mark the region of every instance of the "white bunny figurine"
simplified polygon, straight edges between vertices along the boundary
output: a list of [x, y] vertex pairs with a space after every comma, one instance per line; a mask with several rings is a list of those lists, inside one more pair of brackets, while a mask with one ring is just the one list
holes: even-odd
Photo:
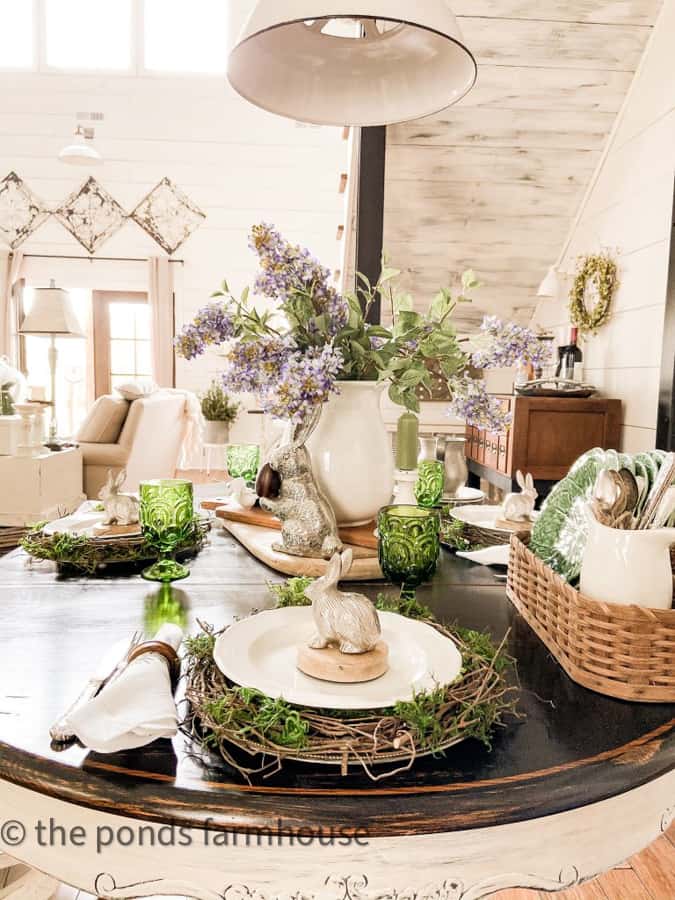
[[317, 579], [305, 590], [305, 594], [312, 602], [313, 616], [317, 632], [309, 646], [313, 649], [324, 649], [332, 645], [337, 645], [343, 654], [361, 654], [372, 650], [381, 638], [381, 628], [378, 614], [372, 603], [366, 596], [355, 593], [343, 593], [337, 588], [338, 580], [348, 574], [352, 565], [352, 550], [348, 549], [341, 554], [337, 553], [332, 557], [325, 575]]
[[120, 489], [126, 478], [126, 470], [122, 469], [115, 475], [112, 470], [108, 471], [107, 481], [99, 494], [99, 498], [102, 502], [105, 516], [104, 525], [131, 525], [139, 522], [139, 501], [133, 496], [126, 494], [120, 494]]
[[503, 515], [505, 520], [517, 522], [531, 520], [534, 511], [536, 498], [538, 497], [538, 493], [535, 487], [532, 475], [529, 472], [525, 478], [519, 469], [516, 475], [517, 482], [523, 493], [512, 493], [508, 494], [503, 503]]
[[254, 507], [258, 499], [256, 492], [248, 487], [244, 478], [236, 478], [226, 484], [222, 495], [232, 500], [244, 509], [250, 509]]

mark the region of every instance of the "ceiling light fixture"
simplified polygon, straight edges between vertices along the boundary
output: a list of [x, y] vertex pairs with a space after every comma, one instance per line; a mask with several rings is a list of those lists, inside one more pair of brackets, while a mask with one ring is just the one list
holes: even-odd
[[58, 159], [69, 165], [88, 167], [102, 164], [103, 158], [93, 145], [93, 140], [95, 136], [95, 129], [90, 127], [85, 127], [78, 125], [74, 132], [75, 140], [60, 151]]
[[259, 0], [229, 58], [228, 77], [233, 89], [253, 104], [273, 113], [311, 124], [369, 126], [386, 125], [431, 115], [459, 101], [475, 84], [477, 69], [473, 56], [463, 43], [457, 20], [444, 0], [358, 0], [331, 0]]
[[548, 298], [558, 298], [560, 291], [560, 281], [558, 273], [558, 266], [556, 265], [550, 267], [545, 277], [538, 288], [537, 297]]

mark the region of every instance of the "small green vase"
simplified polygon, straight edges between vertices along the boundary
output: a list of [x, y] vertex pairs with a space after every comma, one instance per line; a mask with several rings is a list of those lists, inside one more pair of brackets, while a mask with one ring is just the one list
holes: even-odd
[[419, 463], [418, 470], [418, 479], [414, 488], [415, 497], [419, 505], [425, 508], [433, 508], [439, 504], [443, 495], [445, 476], [444, 464], [439, 461], [426, 460]]

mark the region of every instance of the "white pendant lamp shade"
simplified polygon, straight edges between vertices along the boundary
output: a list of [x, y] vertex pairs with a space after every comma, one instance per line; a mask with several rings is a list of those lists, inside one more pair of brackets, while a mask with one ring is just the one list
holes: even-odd
[[549, 269], [537, 292], [537, 296], [545, 298], [557, 298], [560, 291], [560, 283], [556, 266], [549, 267]]
[[[59, 160], [69, 165], [78, 166], [89, 167], [102, 164], [103, 160], [101, 155], [96, 149], [93, 144], [93, 129], [86, 130], [79, 126], [76, 130], [73, 142], [62, 149], [59, 154]], [[87, 136], [91, 133], [91, 137]]]
[[476, 64], [469, 50], [464, 46], [455, 17], [444, 0], [332, 0], [259, 0], [229, 58], [228, 79], [235, 90], [253, 104], [283, 116], [311, 124], [369, 126], [391, 124], [430, 115], [455, 103], [471, 89], [476, 79]]
[[57, 336], [62, 337], [83, 337], [83, 331], [73, 309], [68, 292], [54, 286], [54, 281], [49, 288], [38, 288], [33, 291], [33, 303], [19, 330], [21, 334]]

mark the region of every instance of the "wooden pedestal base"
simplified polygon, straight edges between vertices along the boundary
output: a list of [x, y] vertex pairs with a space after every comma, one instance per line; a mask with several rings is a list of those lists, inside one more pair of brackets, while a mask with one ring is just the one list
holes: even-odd
[[298, 668], [305, 674], [318, 679], [338, 683], [361, 683], [374, 680], [385, 674], [388, 669], [388, 645], [381, 640], [371, 651], [361, 654], [343, 654], [335, 646], [319, 650], [304, 646], [298, 648]]

